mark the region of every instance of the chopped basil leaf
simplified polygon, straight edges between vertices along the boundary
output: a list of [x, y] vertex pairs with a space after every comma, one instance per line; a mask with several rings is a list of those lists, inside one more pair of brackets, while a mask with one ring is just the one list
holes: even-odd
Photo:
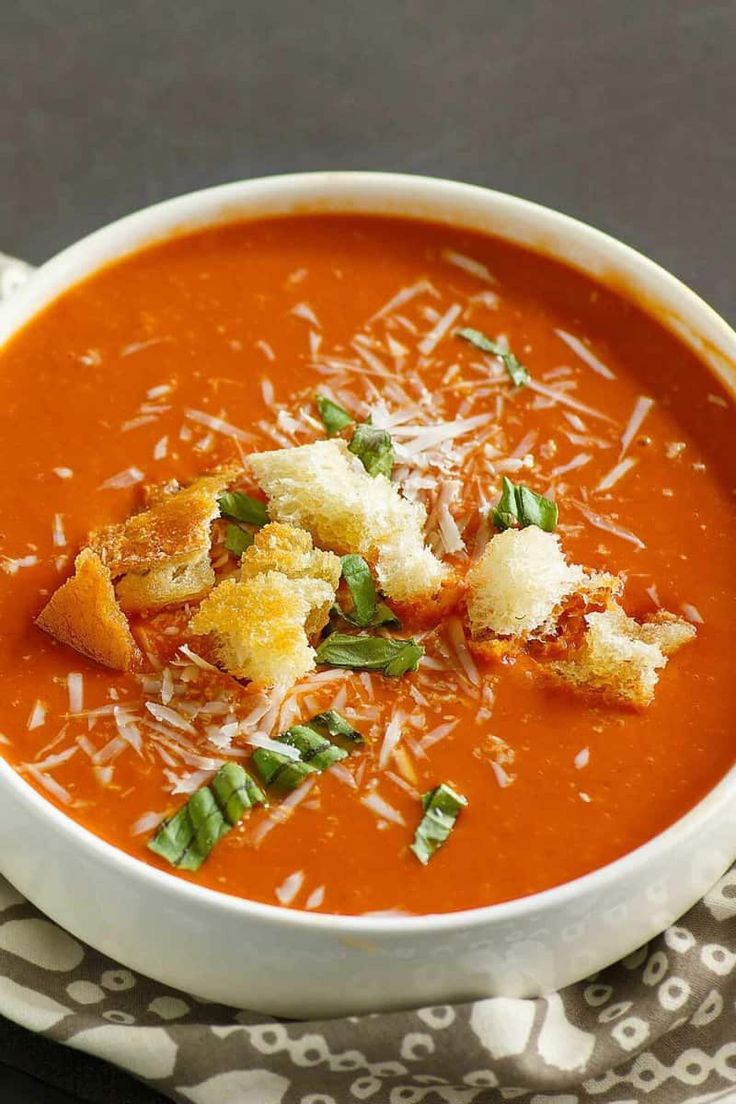
[[331, 437], [347, 426], [353, 424], [354, 420], [344, 409], [325, 396], [317, 394], [315, 400], [319, 414], [328, 436]]
[[522, 387], [528, 382], [529, 374], [527, 369], [512, 352], [499, 343], [490, 339], [480, 331], [470, 328], [466, 328], [456, 331], [456, 335], [482, 351], [497, 357], [502, 361], [511, 380], [515, 387]]
[[310, 726], [306, 725], [295, 725], [278, 738], [279, 741], [294, 747], [299, 751], [302, 761], [311, 765], [321, 771], [325, 770], [335, 763], [345, 758], [348, 753], [344, 750], [334, 745], [322, 735]]
[[363, 738], [360, 732], [353, 728], [347, 720], [334, 710], [329, 710], [313, 717], [308, 723], [308, 727], [318, 730], [325, 729], [330, 736], [343, 738], [351, 743], [363, 743]]
[[418, 663], [424, 654], [424, 648], [412, 639], [401, 642], [403, 647], [399, 648], [393, 657], [386, 665], [384, 669], [384, 675], [391, 677], [398, 677], [410, 671], [416, 671]]
[[387, 626], [400, 627], [400, 621], [396, 614], [384, 602], [378, 602], [374, 614], [367, 626], [357, 620], [353, 613], [346, 613], [336, 606], [333, 609], [333, 613], [349, 623], [359, 628]]
[[232, 825], [238, 822], [250, 807], [265, 802], [265, 796], [250, 776], [239, 764], [228, 762], [219, 769], [210, 783], [210, 788], [227, 821]]
[[384, 602], [378, 602], [375, 613], [371, 621], [371, 626], [390, 625], [400, 627], [400, 621], [396, 614]]
[[153, 838], [148, 842], [148, 848], [179, 869], [194, 871], [200, 867], [215, 845], [250, 808], [265, 801], [265, 796], [253, 780], [239, 764], [229, 762], [220, 767], [210, 783], [196, 791], [176, 813], [162, 822]]
[[227, 526], [225, 538], [225, 547], [230, 553], [239, 558], [253, 542], [253, 536], [246, 530], [235, 524], [231, 523]]
[[385, 430], [376, 428], [368, 423], [359, 423], [356, 427], [355, 431], [348, 447], [351, 452], [358, 456], [369, 475], [373, 477], [383, 475], [390, 480], [393, 468], [394, 460], [393, 444], [390, 436]]
[[351, 619], [355, 624], [364, 627], [370, 624], [376, 612], [376, 590], [369, 566], [363, 558], [356, 554], [349, 554], [342, 557], [342, 575], [346, 582], [353, 602], [353, 609], [351, 613]]
[[342, 557], [342, 574], [347, 584], [354, 606], [348, 613], [336, 605], [333, 609], [333, 613], [347, 622], [360, 628], [374, 627], [384, 625], [400, 626], [399, 618], [385, 603], [377, 601], [376, 589], [369, 566], [363, 558], [356, 554], [349, 554]]
[[415, 834], [414, 841], [409, 847], [422, 864], [426, 865], [438, 849], [446, 841], [455, 825], [458, 816], [462, 808], [467, 806], [467, 799], [445, 783], [442, 783], [422, 796], [424, 814]]
[[316, 772], [318, 768], [314, 765], [298, 760], [293, 760], [267, 749], [258, 748], [253, 755], [253, 761], [265, 785], [275, 785], [283, 789], [295, 789], [310, 774]]
[[218, 498], [221, 516], [231, 518], [237, 521], [261, 527], [267, 524], [269, 519], [265, 503], [258, 499], [238, 491], [225, 491]]
[[425, 650], [412, 639], [406, 640], [376, 636], [343, 634], [335, 632], [325, 639], [317, 649], [316, 658], [317, 663], [329, 666], [353, 669], [382, 670], [385, 675], [397, 677], [409, 671], [416, 670], [419, 661]]
[[523, 484], [516, 485], [504, 476], [501, 498], [492, 513], [492, 520], [495, 527], [501, 531], [516, 526], [524, 528], [533, 524], [548, 532], [554, 532], [558, 517], [558, 509], [555, 502], [535, 493]]
[[296, 725], [280, 735], [277, 740], [296, 749], [300, 756], [299, 760], [288, 758], [273, 750], [260, 748], [255, 751], [253, 760], [264, 782], [285, 789], [295, 789], [308, 774], [325, 770], [346, 757], [348, 752], [332, 743], [318, 730], [324, 728], [332, 735], [341, 735], [359, 743], [362, 739], [340, 715], [331, 711], [319, 715], [304, 725]]

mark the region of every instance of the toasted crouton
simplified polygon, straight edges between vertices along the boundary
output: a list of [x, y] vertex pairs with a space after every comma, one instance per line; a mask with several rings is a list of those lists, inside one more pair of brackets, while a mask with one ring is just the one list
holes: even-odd
[[626, 614], [619, 604], [614, 602], [606, 611], [587, 615], [587, 630], [580, 645], [566, 661], [551, 663], [550, 668], [558, 678], [579, 690], [596, 693], [607, 700], [640, 708], [648, 706], [653, 699], [659, 670], [665, 667], [671, 654], [695, 636], [695, 629], [691, 624], [670, 614], [660, 614], [641, 624]]
[[664, 610], [659, 610], [640, 625], [640, 638], [647, 643], [656, 644], [664, 655], [668, 657], [673, 654], [696, 636], [696, 630], [694, 625], [685, 619]]
[[204, 600], [189, 626], [196, 635], [213, 634], [218, 659], [229, 673], [239, 678], [249, 679], [257, 686], [266, 688], [278, 684], [290, 684], [314, 668], [315, 654], [304, 628], [311, 613], [334, 600], [334, 588], [323, 579], [305, 578], [292, 579], [280, 572], [268, 571], [242, 580], [229, 579], [219, 584]]
[[128, 612], [159, 609], [171, 604], [195, 600], [204, 596], [214, 586], [215, 576], [209, 562], [211, 522], [219, 515], [218, 496], [240, 472], [234, 468], [226, 468], [197, 478], [182, 489], [174, 482], [155, 489], [149, 494], [149, 508], [129, 518], [126, 522], [101, 529], [91, 535], [89, 544], [109, 569], [116, 585], [121, 607]]
[[214, 587], [215, 575], [210, 562], [208, 551], [197, 559], [182, 563], [169, 561], [142, 573], [130, 572], [122, 576], [116, 584], [116, 591], [120, 607], [127, 613], [158, 610], [166, 606], [194, 601], [205, 596]]
[[360, 553], [374, 565], [381, 588], [388, 597], [404, 602], [435, 594], [449, 571], [425, 545], [423, 532], [426, 516], [425, 508], [402, 497], [397, 487], [381, 474], [372, 478], [342, 440], [332, 439], [304, 446], [250, 455], [249, 461], [258, 482], [269, 498], [268, 511], [272, 519], [306, 528], [319, 544], [341, 554]]
[[533, 632], [546, 626], [561, 601], [584, 583], [585, 573], [580, 566], [568, 563], [560, 547], [559, 537], [533, 526], [518, 530], [509, 529], [492, 538], [479, 560], [468, 574], [468, 611], [472, 636], [479, 639], [485, 635], [516, 636]]
[[99, 663], [117, 670], [130, 670], [141, 658], [128, 623], [117, 602], [109, 571], [97, 554], [89, 549], [84, 549], [76, 558], [74, 575], [54, 593], [36, 620], [37, 625], [52, 636]]
[[330, 598], [311, 611], [305, 626], [308, 637], [322, 630], [329, 618], [329, 613], [341, 575], [341, 561], [335, 554], [314, 548], [311, 536], [307, 531], [288, 524], [270, 523], [256, 533], [253, 544], [244, 553], [241, 563], [241, 578], [246, 579], [268, 571], [277, 571], [293, 579], [305, 578], [322, 579], [330, 585]]

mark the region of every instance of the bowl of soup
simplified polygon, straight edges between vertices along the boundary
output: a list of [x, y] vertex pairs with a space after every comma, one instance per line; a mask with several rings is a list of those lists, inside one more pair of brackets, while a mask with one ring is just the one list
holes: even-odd
[[0, 652], [4, 690], [0, 716], [1, 872], [54, 921], [128, 966], [203, 998], [286, 1016], [331, 1015], [502, 995], [527, 997], [574, 982], [632, 951], [675, 919], [707, 890], [736, 854], [733, 730], [736, 703], [728, 643], [736, 613], [733, 406], [736, 335], [703, 301], [657, 265], [593, 228], [515, 197], [453, 182], [389, 174], [317, 173], [235, 183], [164, 202], [96, 232], [47, 263], [0, 308], [0, 417], [5, 445], [0, 495]]

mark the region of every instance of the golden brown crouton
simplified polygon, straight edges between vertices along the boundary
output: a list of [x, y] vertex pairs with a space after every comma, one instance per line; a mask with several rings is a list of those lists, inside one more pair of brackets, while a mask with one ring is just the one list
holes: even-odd
[[380, 587], [388, 597], [402, 602], [435, 594], [448, 574], [448, 568], [435, 557], [424, 541], [425, 510], [423, 506], [403, 498], [397, 486], [382, 475], [371, 477], [343, 440], [331, 439], [313, 444], [250, 455], [248, 460], [258, 482], [269, 498], [268, 511], [273, 520], [293, 524], [308, 530], [319, 544], [340, 554], [359, 553], [375, 566]]
[[205, 596], [214, 587], [215, 575], [210, 563], [209, 552], [205, 552], [199, 559], [183, 563], [169, 561], [144, 573], [131, 572], [122, 576], [115, 586], [120, 607], [127, 613], [158, 610], [166, 606], [194, 601]]
[[92, 534], [90, 544], [117, 581], [117, 590], [122, 608], [128, 611], [155, 610], [170, 604], [195, 600], [205, 595], [214, 585], [215, 577], [209, 562], [211, 522], [219, 516], [218, 495], [240, 474], [237, 468], [225, 468], [199, 477], [183, 488], [174, 483], [155, 488], [149, 493], [149, 508], [131, 517], [124, 523], [106, 527]]
[[607, 610], [586, 616], [587, 630], [579, 647], [564, 661], [552, 663], [550, 668], [558, 678], [579, 690], [593, 692], [609, 701], [644, 709], [653, 699], [659, 670], [665, 667], [671, 654], [695, 636], [695, 628], [687, 622], [670, 614], [661, 613], [641, 624], [626, 614], [619, 604], [614, 602]]
[[256, 533], [253, 544], [244, 553], [241, 563], [241, 579], [247, 579], [268, 571], [277, 571], [292, 579], [306, 578], [321, 579], [330, 584], [330, 598], [310, 612], [305, 627], [308, 636], [313, 636], [322, 629], [329, 619], [329, 613], [341, 575], [341, 561], [335, 554], [315, 549], [309, 533], [292, 525], [271, 522]]
[[229, 673], [239, 678], [249, 679], [259, 687], [270, 687], [279, 684], [289, 685], [315, 667], [315, 653], [310, 645], [305, 626], [310, 614], [334, 599], [334, 588], [323, 579], [305, 578], [292, 579], [280, 572], [268, 571], [242, 580], [229, 579], [219, 584], [204, 600], [190, 624], [191, 631], [198, 635], [213, 633], [218, 659]]
[[226, 468], [220, 471], [200, 476], [186, 486], [170, 493], [163, 492], [149, 509], [134, 515], [121, 524], [108, 526], [91, 534], [89, 545], [101, 558], [114, 578], [131, 571], [145, 571], [166, 561], [187, 562], [196, 554], [197, 558], [210, 546], [210, 523], [219, 516], [218, 495], [237, 477], [238, 469]]
[[117, 670], [130, 670], [139, 659], [139, 652], [126, 619], [117, 603], [109, 571], [97, 554], [85, 548], [76, 558], [74, 575], [54, 593], [36, 620], [37, 625], [52, 636], [99, 663]]

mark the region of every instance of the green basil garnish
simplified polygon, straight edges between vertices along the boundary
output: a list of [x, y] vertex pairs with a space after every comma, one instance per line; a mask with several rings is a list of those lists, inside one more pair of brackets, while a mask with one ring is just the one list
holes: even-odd
[[396, 614], [384, 602], [378, 602], [376, 606], [375, 612], [370, 624], [371, 627], [377, 627], [383, 625], [391, 625], [396, 627], [400, 627], [400, 621]]
[[306, 724], [293, 726], [277, 738], [277, 742], [283, 743], [296, 749], [300, 756], [299, 760], [288, 758], [271, 749], [259, 748], [254, 752], [253, 760], [265, 784], [276, 786], [282, 789], [295, 789], [308, 774], [325, 770], [346, 757], [348, 752], [334, 744], [324, 736], [323, 729], [333, 735], [338, 735], [354, 743], [362, 742], [362, 737], [337, 712], [329, 711], [315, 717]]
[[269, 518], [265, 503], [258, 499], [238, 491], [225, 491], [217, 498], [221, 515], [243, 523], [249, 524], [259, 527], [263, 527], [269, 522]]
[[225, 538], [225, 546], [228, 551], [236, 557], [240, 558], [246, 550], [253, 542], [253, 535], [238, 525], [231, 523], [227, 526]]
[[547, 532], [554, 532], [558, 517], [558, 509], [555, 502], [532, 491], [523, 484], [516, 485], [504, 476], [501, 498], [492, 513], [492, 521], [495, 527], [501, 531], [517, 526], [523, 528], [534, 525]]
[[333, 709], [315, 716], [307, 723], [308, 727], [318, 731], [325, 730], [330, 736], [342, 738], [350, 743], [357, 744], [363, 743], [363, 738], [360, 732], [351, 726], [349, 722]]
[[412, 639], [404, 640], [385, 637], [365, 635], [352, 635], [335, 632], [326, 638], [317, 649], [316, 660], [318, 664], [350, 669], [380, 670], [389, 677], [396, 677], [417, 669], [418, 663], [424, 653], [423, 647]]
[[377, 601], [377, 594], [369, 565], [362, 557], [356, 554], [349, 554], [342, 557], [342, 575], [346, 582], [353, 602], [353, 608], [346, 612], [336, 605], [333, 609], [334, 614], [351, 624], [361, 628], [374, 627], [385, 625], [399, 626], [400, 622], [395, 613], [383, 602]]
[[353, 609], [351, 613], [351, 620], [357, 625], [363, 627], [368, 626], [372, 621], [376, 612], [376, 590], [369, 566], [363, 558], [355, 553], [342, 556], [342, 575], [346, 582], [353, 602]]
[[352, 424], [354, 420], [343, 408], [328, 398], [316, 393], [315, 400], [319, 414], [329, 438], [334, 436], [344, 428]]
[[293, 760], [267, 749], [258, 748], [253, 755], [253, 761], [265, 785], [275, 785], [282, 789], [294, 789], [301, 784], [308, 775], [317, 771], [317, 766], [300, 760]]
[[448, 784], [442, 783], [422, 796], [422, 804], [424, 814], [416, 830], [414, 840], [410, 848], [422, 864], [426, 865], [435, 853], [446, 841], [455, 826], [457, 818], [462, 808], [468, 805], [466, 798], [452, 789]]
[[497, 342], [489, 338], [480, 331], [470, 328], [466, 328], [456, 331], [456, 335], [482, 351], [497, 357], [502, 361], [511, 380], [515, 387], [522, 387], [528, 382], [529, 374], [527, 369], [512, 352]]
[[375, 427], [368, 423], [359, 423], [356, 428], [348, 447], [361, 461], [368, 474], [374, 478], [380, 474], [390, 479], [392, 474], [394, 461], [394, 452], [392, 440], [387, 431]]
[[198, 869], [216, 844], [243, 816], [250, 808], [265, 801], [265, 796], [250, 776], [239, 764], [229, 762], [220, 767], [209, 784], [197, 790], [173, 816], [164, 820], [147, 846], [152, 851], [166, 860], [176, 868], [193, 871]]

